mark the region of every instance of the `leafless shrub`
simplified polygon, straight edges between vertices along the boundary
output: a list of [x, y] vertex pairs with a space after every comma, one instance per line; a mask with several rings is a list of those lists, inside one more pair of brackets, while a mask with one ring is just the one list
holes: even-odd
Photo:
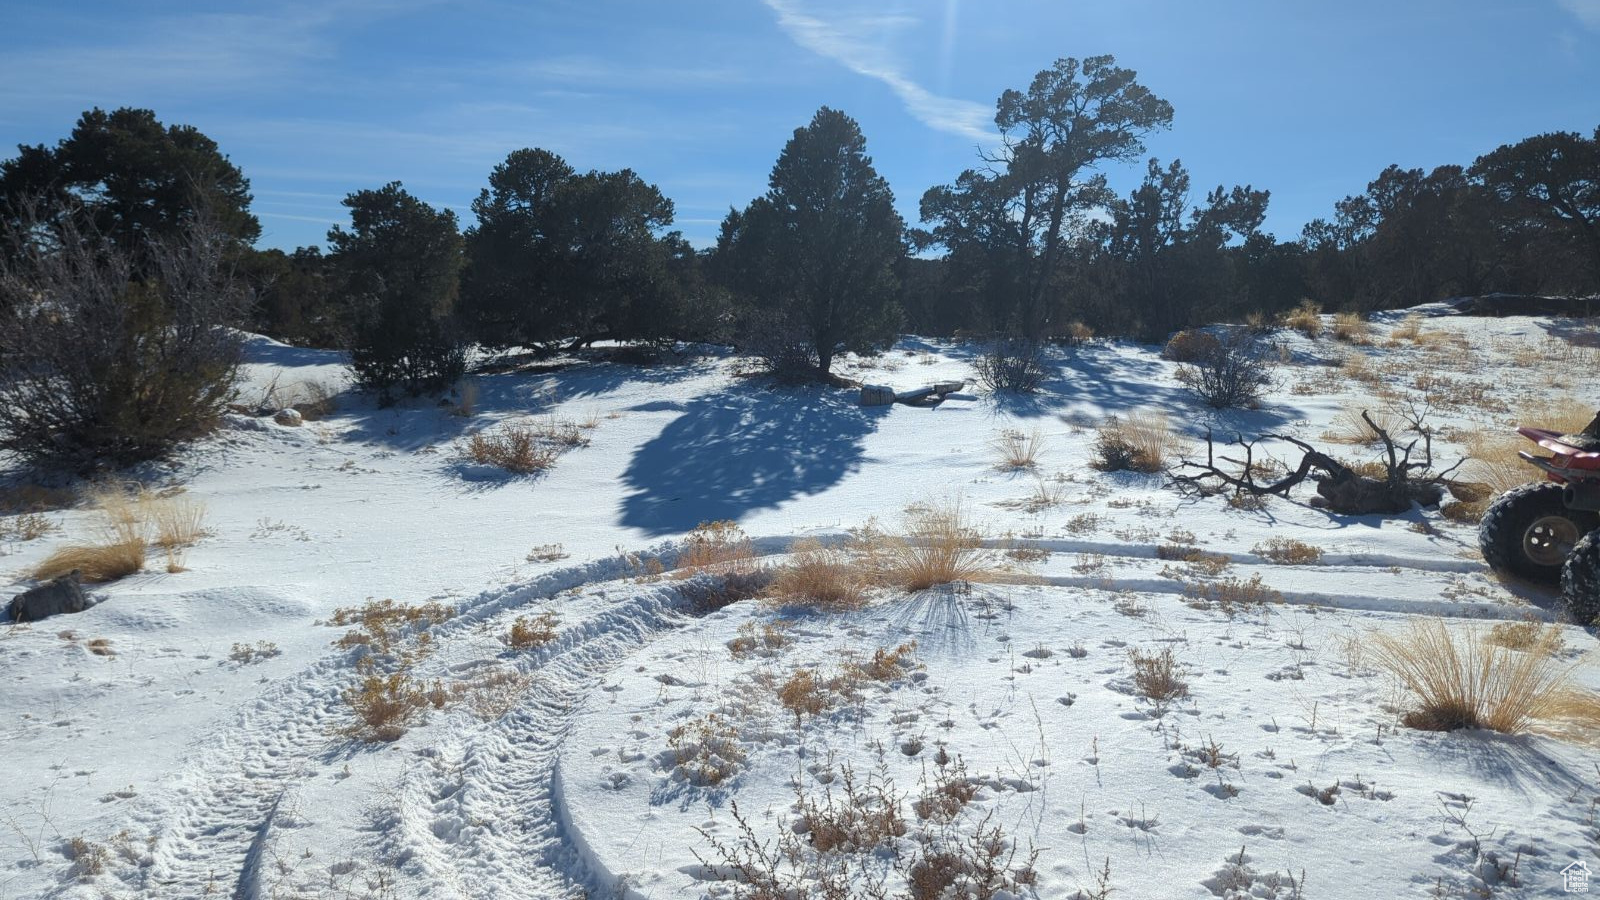
[[420, 717], [427, 706], [434, 702], [434, 694], [417, 684], [408, 673], [401, 671], [384, 675], [369, 673], [356, 685], [343, 691], [343, 698], [356, 716], [356, 722], [344, 729], [344, 734], [355, 739], [371, 742], [392, 742], [402, 736]]
[[1131, 647], [1127, 654], [1133, 667], [1133, 682], [1140, 694], [1157, 703], [1163, 703], [1188, 696], [1188, 687], [1181, 677], [1178, 663], [1170, 647], [1165, 647], [1159, 652], [1149, 652]]
[[36, 539], [58, 529], [56, 524], [40, 513], [25, 513], [0, 519], [0, 541], [27, 541]]
[[78, 208], [25, 203], [0, 238], [0, 359], [5, 360], [6, 378], [0, 382], [0, 447], [29, 462], [84, 470], [135, 463], [165, 456], [175, 445], [206, 433], [221, 419], [232, 396], [242, 347], [238, 333], [226, 327], [241, 313], [243, 296], [233, 283], [223, 261], [229, 238], [202, 220], [177, 238], [150, 240], [131, 250], [96, 230], [87, 214]]
[[678, 771], [693, 785], [704, 787], [720, 785], [739, 771], [747, 761], [747, 755], [739, 740], [739, 731], [733, 723], [714, 712], [671, 729], [668, 734], [669, 747], [675, 758]]
[[1005, 338], [994, 341], [987, 346], [974, 364], [975, 375], [980, 384], [992, 392], [1032, 393], [1038, 391], [1049, 377], [1050, 367], [1046, 347], [1038, 341], [1022, 338]]
[[460, 450], [462, 456], [478, 464], [493, 466], [518, 475], [529, 475], [544, 471], [552, 467], [561, 453], [557, 447], [544, 442], [536, 429], [527, 425], [504, 424], [489, 432], [479, 432], [470, 436]]
[[1219, 338], [1219, 348], [1208, 357], [1180, 368], [1177, 374], [1178, 380], [1210, 407], [1220, 409], [1237, 408], [1256, 405], [1264, 391], [1272, 384], [1270, 347], [1243, 329], [1232, 329]]

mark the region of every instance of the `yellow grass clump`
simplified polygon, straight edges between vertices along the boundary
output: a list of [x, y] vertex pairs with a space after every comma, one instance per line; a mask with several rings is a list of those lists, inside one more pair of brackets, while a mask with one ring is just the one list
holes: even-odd
[[1421, 334], [1422, 322], [1420, 315], [1413, 313], [1407, 315], [1400, 323], [1391, 329], [1390, 338], [1396, 341], [1408, 341], [1417, 342]]
[[1169, 458], [1181, 452], [1182, 442], [1173, 435], [1165, 415], [1157, 411], [1136, 411], [1125, 417], [1112, 416], [1098, 428], [1091, 466], [1102, 471], [1116, 471], [1129, 470], [1147, 473], [1159, 472], [1165, 469]]
[[1332, 329], [1332, 333], [1336, 340], [1357, 344], [1370, 344], [1370, 325], [1360, 314], [1352, 312], [1343, 312], [1336, 315]]
[[778, 569], [766, 595], [774, 604], [812, 607], [823, 612], [837, 612], [861, 609], [867, 604], [868, 577], [860, 563], [851, 552], [841, 547], [824, 545], [814, 540], [807, 539], [798, 542], [792, 547], [789, 562]]
[[1397, 677], [1415, 696], [1416, 703], [1401, 720], [1412, 728], [1441, 731], [1477, 727], [1510, 734], [1536, 730], [1559, 734], [1600, 727], [1600, 697], [1572, 685], [1572, 666], [1559, 662], [1560, 634], [1556, 629], [1545, 630], [1516, 651], [1470, 627], [1451, 629], [1438, 619], [1419, 619], [1399, 633], [1372, 632], [1366, 655], [1377, 667]]
[[737, 568], [754, 559], [754, 547], [749, 538], [736, 523], [730, 520], [701, 522], [684, 540], [678, 559], [676, 577], [684, 579], [706, 569], [725, 570]]
[[909, 592], [957, 582], [990, 582], [1010, 569], [999, 563], [998, 554], [983, 549], [984, 535], [971, 523], [965, 506], [958, 498], [913, 506], [907, 510], [904, 534], [900, 536], [883, 536], [869, 529], [863, 532], [858, 544], [863, 551], [863, 558], [876, 582]]
[[131, 489], [118, 485], [96, 487], [89, 495], [90, 504], [100, 520], [94, 541], [66, 545], [56, 550], [36, 567], [32, 574], [36, 579], [47, 580], [78, 570], [84, 581], [92, 583], [108, 582], [139, 572], [145, 567], [148, 547], [157, 546], [166, 552], [168, 572], [182, 571], [182, 551], [196, 542], [203, 534], [204, 505], [174, 492], [159, 493], [142, 488]]
[[1308, 337], [1315, 338], [1322, 333], [1321, 306], [1313, 301], [1305, 299], [1298, 307], [1284, 315], [1283, 323], [1286, 327], [1300, 331]]

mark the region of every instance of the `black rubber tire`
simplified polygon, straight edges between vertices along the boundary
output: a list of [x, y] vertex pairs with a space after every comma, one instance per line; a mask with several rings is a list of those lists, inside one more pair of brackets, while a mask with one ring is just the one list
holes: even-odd
[[1522, 485], [1507, 491], [1494, 501], [1483, 516], [1479, 531], [1479, 545], [1484, 559], [1492, 569], [1542, 584], [1554, 586], [1560, 583], [1564, 557], [1542, 561], [1530, 557], [1525, 547], [1525, 537], [1536, 522], [1552, 517], [1564, 518], [1574, 526], [1574, 540], [1600, 527], [1600, 516], [1591, 512], [1570, 509], [1563, 503], [1563, 485], [1552, 482], [1539, 482]]
[[1563, 600], [1572, 622], [1586, 626], [1593, 624], [1600, 615], [1600, 529], [1589, 532], [1575, 547], [1563, 566], [1561, 581]]

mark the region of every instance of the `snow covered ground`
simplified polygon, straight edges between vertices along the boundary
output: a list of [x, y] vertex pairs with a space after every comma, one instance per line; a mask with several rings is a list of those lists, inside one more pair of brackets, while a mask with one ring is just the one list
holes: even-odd
[[[936, 408], [860, 408], [849, 391], [767, 388], [726, 356], [644, 367], [588, 361], [542, 371], [477, 376], [474, 415], [423, 402], [382, 410], [347, 392], [333, 416], [295, 428], [245, 416], [146, 479], [205, 502], [208, 535], [187, 553], [184, 572], [149, 571], [97, 589], [104, 602], [82, 614], [0, 629], [0, 897], [695, 897], [729, 892], [727, 857], [793, 833], [797, 798], [844, 797], [845, 772], [871, 803], [904, 795], [909, 844], [923, 828], [961, 837], [999, 827], [1014, 872], [1036, 853], [1023, 895], [1145, 897], [1564, 896], [1563, 868], [1599, 862], [1600, 751], [1547, 736], [1419, 732], [1398, 725], [1405, 694], [1360, 658], [1366, 634], [1442, 613], [1456, 624], [1557, 617], [1554, 597], [1492, 578], [1477, 555], [1474, 530], [1422, 509], [1394, 518], [1336, 516], [1276, 497], [1256, 511], [1177, 493], [1161, 476], [1095, 472], [1088, 464], [1096, 427], [1108, 414], [1162, 410], [1184, 434], [1285, 431], [1355, 459], [1372, 451], [1323, 439], [1343, 410], [1382, 406], [1379, 390], [1435, 397], [1436, 454], [1451, 463], [1470, 431], [1505, 429], [1518, 408], [1549, 401], [1553, 385], [1592, 390], [1593, 358], [1570, 348], [1594, 329], [1546, 319], [1471, 319], [1425, 307], [1428, 342], [1383, 346], [1399, 314], [1383, 318], [1367, 348], [1280, 331], [1286, 363], [1261, 410], [1216, 414], [1197, 406], [1153, 347], [1103, 342], [1060, 353], [1060, 371], [1040, 397], [1023, 401], [967, 392]], [[838, 538], [874, 518], [892, 525], [908, 505], [958, 495], [999, 552], [1029, 550], [1030, 578], [908, 595], [883, 592], [865, 611], [821, 616], [745, 603], [694, 616], [672, 576], [677, 541], [703, 521], [733, 520], [777, 561], [796, 537]], [[355, 742], [344, 692], [361, 681], [364, 647], [338, 647], [334, 611], [381, 599], [446, 605], [410, 671], [441, 703], [395, 742]], [[538, 478], [495, 477], [458, 459], [457, 444], [495, 422], [552, 419], [580, 422], [587, 440]], [[970, 376], [971, 347], [909, 337], [883, 358], [851, 361], [845, 374], [902, 388]], [[310, 380], [343, 387], [337, 355], [251, 339], [246, 399]], [[801, 668], [829, 677], [914, 640], [899, 667], [855, 682], [844, 699], [798, 720], [774, 691]], [[58, 531], [5, 545], [1, 564], [14, 592], [50, 550], [93, 530], [90, 510], [47, 513]], [[687, 779], [675, 752], [708, 721], [725, 730], [735, 762], [716, 784]], [[1132, 655], [1171, 651], [1189, 695], [1156, 705], [1132, 688]], [[1198, 603], [1186, 584], [1257, 577], [1274, 602], [1240, 608]], [[1045, 443], [1036, 471], [1000, 471], [993, 442], [1004, 429], [1037, 430]], [[908, 810], [924, 791], [959, 780], [973, 789], [953, 817], [934, 826]], [[548, 612], [555, 639], [535, 649], [510, 649], [503, 639], [514, 621]], [[1600, 685], [1591, 633], [1567, 625], [1564, 642], [1584, 684]], [[1276, 563], [1257, 550], [1279, 537], [1321, 548], [1313, 564]], [[781, 619], [782, 646], [734, 655], [728, 643]], [[1208, 575], [1158, 555], [1162, 545], [1189, 545], [1219, 556]], [[894, 856], [881, 848], [849, 863], [898, 885]], [[756, 842], [743, 846], [735, 806]]]

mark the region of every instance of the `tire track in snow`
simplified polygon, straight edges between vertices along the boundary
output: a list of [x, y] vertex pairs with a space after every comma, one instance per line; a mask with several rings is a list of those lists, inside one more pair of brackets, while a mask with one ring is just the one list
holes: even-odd
[[434, 758], [410, 768], [404, 787], [397, 845], [391, 851], [420, 863], [436, 883], [447, 884], [462, 898], [538, 897], [543, 898], [585, 897], [608, 886], [592, 884], [588, 866], [557, 813], [554, 780], [561, 745], [583, 700], [599, 688], [605, 674], [653, 638], [692, 619], [679, 613], [675, 591], [658, 587], [628, 601], [625, 606], [587, 619], [560, 637], [555, 652], [521, 667], [536, 677], [519, 706], [468, 740], [447, 744]]
[[[341, 693], [353, 675], [355, 651], [330, 654], [299, 673], [280, 680], [192, 744], [178, 773], [133, 814], [140, 830], [154, 839], [143, 865], [117, 856], [107, 870], [136, 896], [152, 898], [230, 897], [252, 900], [258, 887], [255, 870], [277, 802], [306, 774], [312, 774], [344, 741], [335, 730], [350, 720]], [[555, 571], [519, 587], [486, 592], [461, 604], [455, 617], [431, 630], [437, 642], [447, 640], [451, 632], [475, 626], [488, 616], [551, 597], [562, 591], [629, 575], [637, 561], [609, 558]], [[559, 643], [553, 666], [571, 649], [582, 659], [600, 655], [584, 649], [584, 644], [614, 626], [628, 632], [626, 610], [614, 610], [576, 624], [570, 640]], [[644, 561], [673, 559], [669, 548], [659, 546], [639, 555]], [[662, 616], [664, 604], [656, 596], [646, 605], [654, 616]], [[68, 878], [57, 894], [73, 891], [77, 886]]]

